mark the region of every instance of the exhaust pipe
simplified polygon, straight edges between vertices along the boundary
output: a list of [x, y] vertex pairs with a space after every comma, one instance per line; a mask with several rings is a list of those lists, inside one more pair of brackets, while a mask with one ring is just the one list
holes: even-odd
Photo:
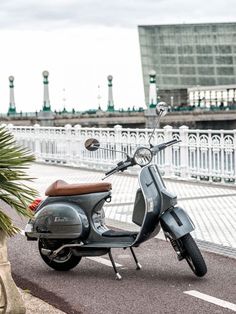
[[44, 249], [46, 248], [41, 248], [41, 253], [46, 256], [52, 258], [50, 259], [54, 259], [63, 249], [68, 248], [74, 248], [83, 246], [83, 243], [77, 243], [75, 244], [65, 244], [60, 247], [57, 249], [53, 251], [54, 250]]

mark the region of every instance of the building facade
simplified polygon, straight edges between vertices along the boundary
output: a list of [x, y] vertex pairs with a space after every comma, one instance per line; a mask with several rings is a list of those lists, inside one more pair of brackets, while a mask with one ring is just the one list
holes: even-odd
[[236, 84], [236, 23], [207, 23], [203, 24], [190, 24], [138, 26], [142, 65], [144, 85], [146, 101], [148, 105], [148, 92], [149, 88], [148, 75], [151, 70], [155, 70], [158, 90], [158, 97], [169, 104], [182, 105], [188, 103], [187, 89], [196, 86], [205, 86], [228, 85]]

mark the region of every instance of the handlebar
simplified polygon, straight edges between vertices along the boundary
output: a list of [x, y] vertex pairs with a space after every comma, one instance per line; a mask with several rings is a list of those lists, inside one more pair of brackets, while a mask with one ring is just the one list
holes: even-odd
[[[113, 174], [120, 171], [122, 172], [127, 169], [127, 168], [136, 164], [136, 163], [133, 158], [131, 158], [128, 156], [127, 160], [119, 162], [116, 166], [107, 172], [105, 173], [105, 177], [102, 179], [104, 179]], [[158, 152], [168, 147], [177, 143], [181, 142], [181, 140], [173, 139], [173, 140], [150, 147], [153, 154], [154, 155]]]
[[155, 154], [160, 151], [168, 147], [169, 146], [173, 145], [177, 143], [181, 142], [181, 140], [173, 139], [173, 140], [163, 143], [156, 145], [155, 146], [151, 148], [151, 151]]

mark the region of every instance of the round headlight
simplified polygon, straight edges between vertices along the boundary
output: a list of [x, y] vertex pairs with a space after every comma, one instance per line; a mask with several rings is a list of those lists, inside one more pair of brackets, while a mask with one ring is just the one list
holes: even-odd
[[152, 158], [152, 153], [150, 149], [143, 147], [141, 147], [137, 149], [134, 155], [134, 159], [136, 163], [137, 164], [141, 166], [145, 166], [151, 162]]

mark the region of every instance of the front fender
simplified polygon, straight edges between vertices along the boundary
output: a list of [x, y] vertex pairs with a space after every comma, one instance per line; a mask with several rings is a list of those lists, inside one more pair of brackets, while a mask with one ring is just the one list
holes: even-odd
[[195, 227], [191, 219], [188, 215], [182, 208], [178, 207], [174, 207], [164, 212], [160, 218], [160, 222], [164, 233], [170, 234], [170, 236], [174, 239], [178, 239], [183, 236], [189, 233], [195, 229]]

